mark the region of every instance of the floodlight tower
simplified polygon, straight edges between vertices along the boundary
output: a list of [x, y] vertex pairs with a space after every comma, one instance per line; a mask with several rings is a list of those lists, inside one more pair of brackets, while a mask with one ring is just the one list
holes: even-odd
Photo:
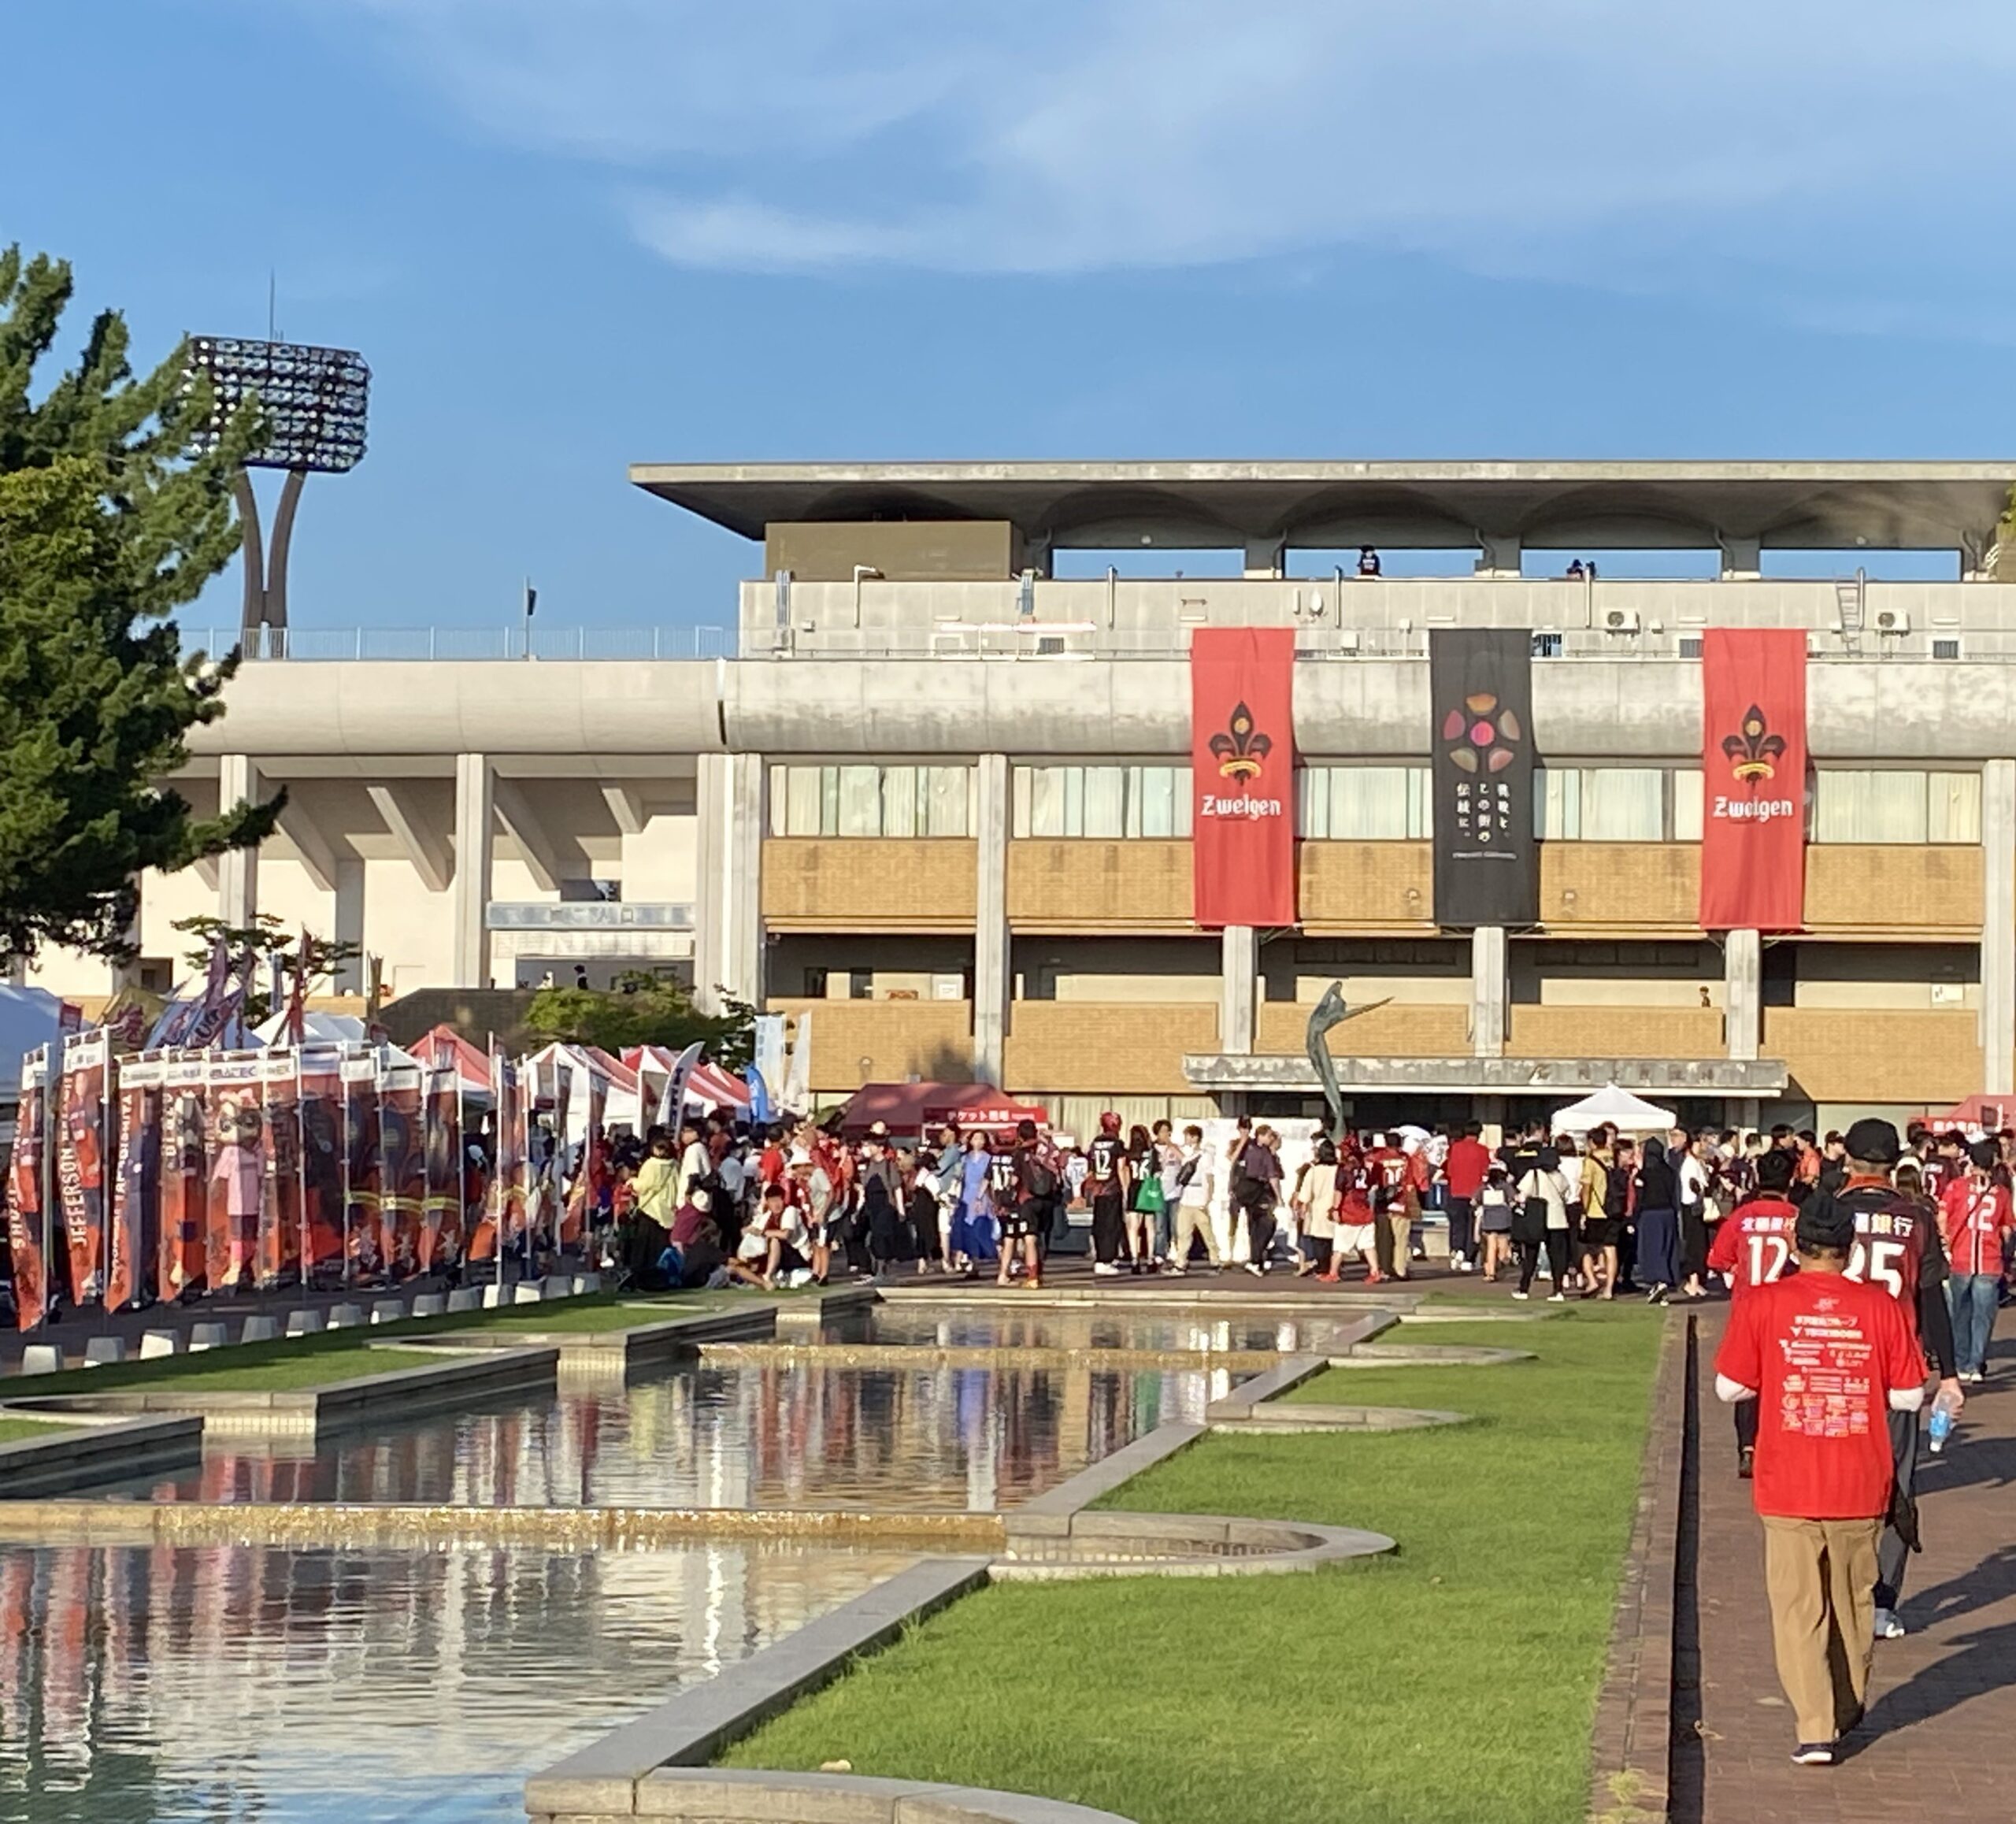
[[[232, 417], [247, 399], [255, 399], [263, 422], [263, 439], [232, 480], [243, 523], [245, 583], [241, 634], [248, 656], [284, 656], [287, 614], [287, 568], [293, 525], [302, 486], [309, 473], [343, 473], [355, 467], [365, 454], [369, 369], [356, 352], [272, 341], [194, 336], [189, 343], [190, 375], [207, 377], [213, 391], [212, 414], [197, 435], [198, 447], [213, 447]], [[266, 554], [250, 471], [254, 468], [279, 469], [286, 474], [273, 521], [270, 556]]]

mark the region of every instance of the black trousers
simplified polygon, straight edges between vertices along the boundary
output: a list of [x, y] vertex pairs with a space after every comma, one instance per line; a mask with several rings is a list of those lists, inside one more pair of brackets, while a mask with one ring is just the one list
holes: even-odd
[[1468, 1261], [1473, 1258], [1474, 1245], [1473, 1203], [1469, 1197], [1451, 1196], [1447, 1210], [1450, 1257], [1453, 1260], [1459, 1259]]
[[[1896, 1486], [1904, 1496], [1914, 1494], [1921, 1418], [1920, 1413], [1891, 1411], [1888, 1415]], [[1909, 1548], [1894, 1527], [1886, 1524], [1879, 1543], [1877, 1581], [1875, 1591], [1876, 1607], [1895, 1610], [1900, 1600]]]
[[1543, 1241], [1514, 1241], [1514, 1250], [1519, 1268], [1518, 1290], [1529, 1292], [1544, 1248], [1556, 1292], [1562, 1290], [1569, 1265], [1572, 1236], [1569, 1229], [1547, 1228]]
[[1684, 1203], [1679, 1210], [1680, 1269], [1682, 1279], [1699, 1279], [1707, 1270], [1708, 1238], [1703, 1206], [1698, 1203]]
[[1272, 1194], [1264, 1189], [1248, 1196], [1243, 1203], [1247, 1222], [1251, 1261], [1257, 1265], [1266, 1263], [1277, 1231]]
[[1732, 1408], [1736, 1434], [1740, 1449], [1755, 1449], [1758, 1430], [1758, 1401], [1754, 1398], [1736, 1402]]
[[1093, 1251], [1096, 1262], [1106, 1264], [1116, 1263], [1124, 1245], [1125, 1234], [1122, 1208], [1122, 1193], [1117, 1184], [1095, 1192], [1091, 1199]]

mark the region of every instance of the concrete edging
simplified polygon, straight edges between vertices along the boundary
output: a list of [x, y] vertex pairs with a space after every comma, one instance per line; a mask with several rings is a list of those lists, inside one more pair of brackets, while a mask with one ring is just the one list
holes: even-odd
[[[828, 1774], [796, 1774], [743, 1770], [665, 1768], [639, 1781], [635, 1791], [636, 1815], [657, 1818], [671, 1824], [1133, 1824], [1117, 1815], [1047, 1798], [971, 1788]], [[612, 1815], [601, 1812], [534, 1812], [532, 1824], [599, 1824]]]
[[196, 1416], [51, 1424], [47, 1438], [30, 1438], [0, 1446], [0, 1503], [57, 1493], [94, 1482], [184, 1470], [201, 1463], [203, 1421]]

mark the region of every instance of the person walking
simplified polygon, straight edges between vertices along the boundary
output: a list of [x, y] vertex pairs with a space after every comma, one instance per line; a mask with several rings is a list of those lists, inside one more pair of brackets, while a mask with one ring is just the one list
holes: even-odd
[[1138, 1275], [1150, 1270], [1156, 1218], [1164, 1211], [1161, 1154], [1146, 1126], [1136, 1123], [1129, 1130], [1127, 1158], [1133, 1189], [1124, 1211], [1124, 1227], [1131, 1273]]
[[1177, 1199], [1170, 1271], [1179, 1277], [1187, 1272], [1194, 1242], [1202, 1240], [1210, 1266], [1222, 1272], [1226, 1266], [1217, 1245], [1210, 1214], [1217, 1177], [1215, 1161], [1204, 1145], [1203, 1129], [1192, 1123], [1184, 1129], [1183, 1155], [1176, 1175]]
[[1406, 1277], [1404, 1242], [1398, 1259], [1395, 1246], [1395, 1234], [1410, 1234], [1411, 1224], [1405, 1212], [1403, 1188], [1406, 1169], [1406, 1155], [1390, 1144], [1388, 1135], [1375, 1133], [1365, 1155], [1365, 1164], [1374, 1221], [1377, 1273], [1380, 1277]]
[[1678, 1281], [1678, 1192], [1674, 1166], [1669, 1162], [1665, 1146], [1656, 1135], [1645, 1140], [1637, 1173], [1636, 1202], [1636, 1263], [1638, 1278], [1646, 1285], [1647, 1303], [1667, 1303]]
[[1483, 1249], [1481, 1271], [1488, 1283], [1495, 1283], [1500, 1270], [1511, 1262], [1514, 1197], [1506, 1166], [1495, 1160], [1488, 1169], [1485, 1179], [1477, 1194], [1476, 1206]]
[[993, 1261], [997, 1256], [991, 1189], [991, 1156], [985, 1131], [976, 1128], [965, 1134], [965, 1149], [958, 1162], [957, 1210], [951, 1227], [950, 1247], [953, 1259], [964, 1277], [975, 1277], [979, 1263]]
[[[1732, 1300], [1739, 1302], [1754, 1288], [1774, 1284], [1792, 1263], [1798, 1210], [1788, 1196], [1795, 1175], [1795, 1160], [1788, 1152], [1774, 1151], [1757, 1161], [1755, 1190], [1722, 1222], [1710, 1248], [1708, 1266], [1728, 1280]], [[1740, 1477], [1748, 1480], [1753, 1474], [1758, 1408], [1754, 1400], [1736, 1403], [1733, 1409]]]
[[1339, 1203], [1337, 1153], [1334, 1144], [1326, 1138], [1317, 1143], [1313, 1160], [1304, 1168], [1292, 1202], [1300, 1225], [1302, 1261], [1297, 1270], [1299, 1277], [1314, 1273], [1334, 1282], [1333, 1250], [1336, 1232], [1335, 1214]]
[[1708, 1243], [1707, 1210], [1711, 1173], [1705, 1157], [1706, 1135], [1675, 1127], [1670, 1135], [1668, 1157], [1673, 1166], [1677, 1198], [1678, 1269], [1683, 1296], [1692, 1300], [1704, 1299]]
[[1841, 1199], [1819, 1196], [1796, 1220], [1799, 1273], [1753, 1290], [1734, 1306], [1716, 1361], [1716, 1392], [1725, 1402], [1755, 1402], [1760, 1414], [1752, 1496], [1764, 1530], [1766, 1589], [1779, 1680], [1796, 1717], [1795, 1763], [1831, 1766], [1840, 1742], [1863, 1718], [1875, 1636], [1879, 1540], [1894, 1497], [1894, 1473], [1886, 1422], [1899, 1416], [1914, 1425], [1924, 1399], [1924, 1361], [1899, 1303], [1875, 1284], [1858, 1284], [1845, 1277], [1858, 1239], [1855, 1215]]
[[[1898, 1303], [1922, 1350], [1933, 1362], [1947, 1410], [1958, 1414], [1966, 1398], [1957, 1375], [1946, 1283], [1949, 1267], [1932, 1206], [1900, 1194], [1891, 1181], [1902, 1151], [1896, 1128], [1887, 1121], [1871, 1118], [1856, 1121], [1844, 1136], [1845, 1170], [1841, 1188], [1834, 1193], [1816, 1190], [1803, 1208], [1846, 1208], [1855, 1222], [1855, 1238], [1847, 1269], [1848, 1277], [1877, 1286]], [[1889, 1431], [1899, 1502], [1879, 1544], [1875, 1629], [1877, 1638], [1899, 1638], [1907, 1630], [1897, 1613], [1908, 1554], [1915, 1535], [1915, 1485], [1920, 1425], [1917, 1411], [1899, 1409], [1890, 1414]]]
[[1275, 1211], [1282, 1180], [1277, 1136], [1269, 1125], [1257, 1126], [1249, 1143], [1241, 1149], [1236, 1166], [1240, 1173], [1240, 1211], [1246, 1218], [1249, 1251], [1247, 1270], [1257, 1275], [1266, 1274], [1276, 1229]]
[[1443, 1170], [1448, 1198], [1447, 1213], [1451, 1262], [1456, 1270], [1469, 1273], [1476, 1266], [1475, 1201], [1490, 1166], [1490, 1155], [1481, 1142], [1482, 1124], [1473, 1121], [1466, 1124], [1450, 1146]]
[[996, 1284], [1005, 1287], [1011, 1283], [1012, 1269], [1019, 1257], [1027, 1289], [1041, 1289], [1040, 1244], [1050, 1222], [1051, 1201], [1058, 1186], [1058, 1174], [1040, 1148], [1035, 1121], [1025, 1118], [1017, 1123], [1013, 1150], [1008, 1159], [1006, 1194], [1001, 1204], [1002, 1254]]
[[1548, 1302], [1565, 1302], [1570, 1229], [1568, 1207], [1569, 1190], [1558, 1162], [1548, 1162], [1551, 1149], [1529, 1166], [1518, 1184], [1513, 1236], [1521, 1270], [1514, 1299], [1527, 1300], [1544, 1247], [1553, 1285]]
[[1583, 1215], [1579, 1245], [1586, 1295], [1610, 1301], [1614, 1299], [1618, 1273], [1617, 1223], [1611, 1213], [1611, 1181], [1615, 1158], [1610, 1144], [1612, 1129], [1601, 1125], [1588, 1135], [1587, 1147], [1580, 1162], [1580, 1188]]
[[1095, 1276], [1113, 1277], [1119, 1275], [1118, 1258], [1126, 1238], [1124, 1211], [1130, 1186], [1128, 1162], [1120, 1135], [1120, 1121], [1117, 1114], [1107, 1110], [1099, 1117], [1099, 1132], [1086, 1148], [1087, 1169], [1081, 1190], [1091, 1208]]
[[1957, 1374], [1962, 1383], [1980, 1385], [1985, 1378], [1986, 1359], [1997, 1311], [2003, 1271], [2012, 1256], [2009, 1240], [2016, 1224], [2009, 1188], [1995, 1181], [2000, 1155], [1996, 1142], [1984, 1138], [1968, 1149], [1965, 1171], [1950, 1175], [1940, 1200], [1942, 1233], [1952, 1268], [1947, 1286]]

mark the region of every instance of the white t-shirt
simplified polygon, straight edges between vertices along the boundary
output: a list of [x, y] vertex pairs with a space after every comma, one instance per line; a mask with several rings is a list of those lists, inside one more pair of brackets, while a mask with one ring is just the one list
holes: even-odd
[[1683, 1203], [1704, 1203], [1710, 1178], [1709, 1169], [1703, 1160], [1688, 1154], [1683, 1158], [1676, 1173], [1679, 1196]]
[[693, 1184], [708, 1173], [710, 1168], [709, 1155], [704, 1146], [696, 1140], [686, 1148], [680, 1156], [676, 1203], [684, 1203]]

